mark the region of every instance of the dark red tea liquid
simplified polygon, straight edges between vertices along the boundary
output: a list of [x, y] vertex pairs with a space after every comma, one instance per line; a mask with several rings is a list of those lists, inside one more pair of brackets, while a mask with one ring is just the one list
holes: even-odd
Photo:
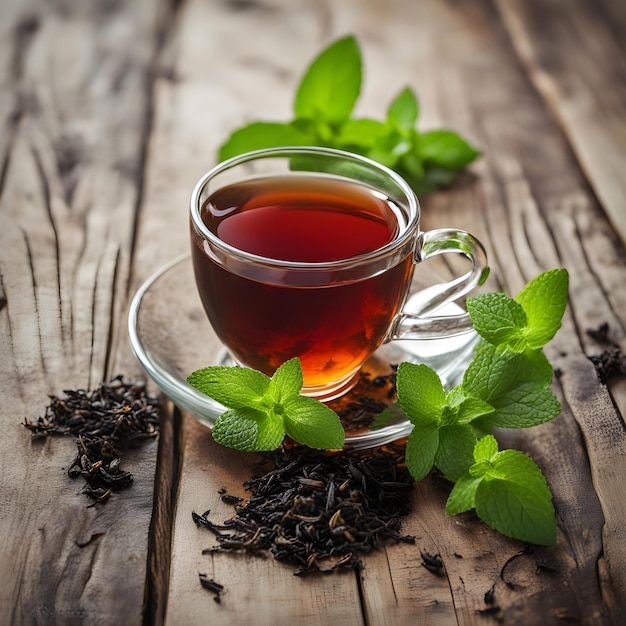
[[[293, 357], [299, 357], [303, 368], [305, 388], [321, 387], [350, 377], [384, 340], [391, 320], [404, 300], [412, 269], [411, 254], [395, 266], [361, 280], [337, 282], [332, 269], [325, 272], [322, 285], [311, 285], [289, 276], [289, 271], [274, 273], [271, 282], [247, 272], [231, 271], [209, 257], [201, 235], [192, 226], [194, 271], [201, 299], [212, 326], [221, 340], [240, 363], [271, 375], [280, 364]], [[250, 180], [220, 189], [207, 200], [201, 211], [202, 222], [222, 241], [236, 248], [262, 257], [300, 263], [315, 263], [337, 261], [373, 252], [395, 239], [400, 228], [397, 208], [379, 193], [357, 184], [318, 176], [297, 175]]]

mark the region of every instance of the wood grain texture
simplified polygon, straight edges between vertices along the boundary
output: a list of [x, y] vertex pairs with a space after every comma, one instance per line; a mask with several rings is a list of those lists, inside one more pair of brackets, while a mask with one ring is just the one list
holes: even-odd
[[576, 10], [571, 10], [570, 3], [559, 0], [525, 2], [496, 0], [496, 4], [509, 33], [514, 46], [531, 82], [545, 100], [548, 109], [559, 123], [592, 187], [622, 241], [626, 243], [626, 184], [622, 175], [625, 163], [626, 127], [624, 112], [626, 105], [626, 75], [625, 50], [623, 33], [626, 26], [626, 9], [623, 4], [591, 0], [576, 2]]
[[[70, 480], [65, 471], [76, 454], [72, 438], [33, 441], [20, 422], [43, 414], [50, 393], [61, 395], [64, 389], [91, 388], [110, 377], [120, 335], [125, 338], [124, 309], [140, 187], [150, 93], [148, 77], [157, 41], [158, 3], [148, 3], [14, 2], [2, 3], [0, 129], [0, 271], [3, 295], [1, 311], [0, 415], [3, 430], [0, 502], [1, 569], [0, 622], [8, 624], [141, 623], [145, 591], [147, 550], [157, 446], [154, 442], [125, 457], [122, 464], [134, 474], [134, 488], [116, 495], [106, 506], [90, 508], [79, 481]], [[122, 373], [131, 378], [141, 374], [124, 341], [127, 368]]]

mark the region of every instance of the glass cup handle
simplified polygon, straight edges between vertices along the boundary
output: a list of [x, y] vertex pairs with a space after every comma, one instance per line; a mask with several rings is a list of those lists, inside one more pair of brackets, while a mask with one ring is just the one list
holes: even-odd
[[472, 264], [471, 269], [465, 274], [450, 281], [423, 289], [409, 297], [402, 312], [397, 315], [388, 336], [388, 340], [407, 339], [436, 339], [464, 334], [474, 330], [468, 312], [456, 315], [428, 315], [438, 308], [461, 297], [486, 280], [489, 273], [485, 249], [479, 241], [466, 231], [455, 229], [434, 229], [420, 234], [416, 245], [415, 262], [420, 263], [437, 255], [451, 252], [463, 254]]

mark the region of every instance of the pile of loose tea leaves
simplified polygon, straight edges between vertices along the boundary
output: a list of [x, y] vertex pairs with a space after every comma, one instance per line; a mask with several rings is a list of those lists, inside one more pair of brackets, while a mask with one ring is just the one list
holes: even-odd
[[415, 543], [414, 536], [400, 534], [401, 517], [408, 513], [413, 479], [401, 462], [402, 456], [392, 448], [363, 452], [346, 450], [339, 452], [322, 452], [303, 447], [284, 448], [268, 456], [262, 469], [244, 485], [252, 494], [244, 504], [234, 504], [236, 515], [222, 524], [216, 524], [208, 519], [209, 511], [202, 515], [191, 513], [195, 523], [210, 530], [216, 535], [217, 545], [203, 553], [243, 551], [261, 555], [269, 553], [276, 559], [296, 567], [296, 576], [315, 571], [328, 572], [344, 567], [355, 568], [362, 566], [359, 556], [377, 550], [388, 540]]
[[123, 452], [136, 447], [157, 434], [159, 426], [159, 404], [157, 399], [147, 395], [145, 384], [126, 382], [120, 374], [109, 382], [104, 382], [97, 388], [91, 391], [81, 389], [64, 391], [65, 397], [49, 396], [50, 400], [44, 415], [32, 422], [26, 418], [24, 424], [36, 438], [51, 435], [72, 435], [76, 437], [77, 455], [68, 469], [68, 475], [72, 477], [82, 476], [86, 482], [83, 492], [94, 500], [94, 504], [106, 501], [113, 491], [128, 487], [133, 483], [132, 473], [119, 469]]

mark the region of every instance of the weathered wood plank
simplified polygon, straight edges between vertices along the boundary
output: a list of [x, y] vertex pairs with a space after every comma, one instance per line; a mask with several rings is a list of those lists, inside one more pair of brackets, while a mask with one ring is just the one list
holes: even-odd
[[624, 114], [626, 107], [624, 30], [626, 26], [626, 11], [623, 4], [594, 0], [579, 0], [574, 3], [559, 0], [528, 2], [496, 0], [496, 4], [511, 37], [511, 41], [527, 71], [529, 79], [545, 100], [549, 109], [563, 129], [594, 191], [622, 241], [626, 243], [626, 185], [623, 174], [626, 157], [626, 125]]
[[[104, 507], [87, 508], [90, 501], [79, 493], [82, 485], [69, 479], [65, 471], [75, 456], [75, 444], [70, 438], [33, 442], [19, 421], [43, 414], [50, 393], [61, 395], [64, 388], [93, 387], [112, 375], [113, 355], [125, 329], [122, 316], [128, 277], [150, 99], [150, 66], [157, 43], [159, 4], [150, 0], [134, 3], [4, 2], [1, 9], [0, 124], [0, 272], [3, 296], [0, 314], [0, 390], [3, 482], [0, 513], [1, 561], [0, 622], [5, 623], [141, 623], [157, 444], [153, 443], [125, 457], [123, 464], [135, 474], [134, 488], [118, 494]], [[126, 376], [141, 374], [128, 354]], [[95, 540], [79, 547], [95, 534]]]

